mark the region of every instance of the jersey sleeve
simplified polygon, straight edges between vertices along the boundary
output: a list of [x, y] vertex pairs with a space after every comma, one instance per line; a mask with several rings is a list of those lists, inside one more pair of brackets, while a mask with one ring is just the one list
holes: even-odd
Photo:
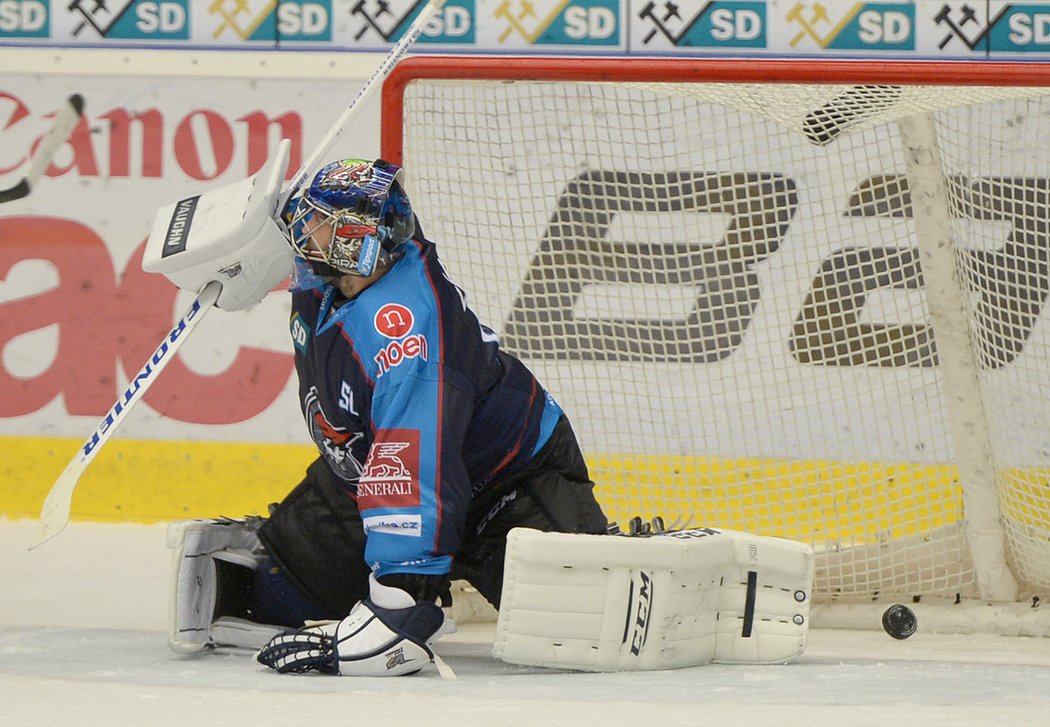
[[451, 569], [451, 557], [462, 538], [464, 521], [471, 494], [469, 480], [461, 455], [465, 417], [450, 410], [470, 413], [469, 398], [456, 392], [449, 396], [440, 378], [423, 375], [407, 375], [395, 385], [380, 392], [373, 400], [373, 414], [376, 431], [364, 472], [358, 484], [358, 504], [367, 535], [366, 558], [379, 575], [396, 572], [443, 574]]
[[[375, 380], [371, 407], [372, 443], [357, 489], [357, 501], [367, 537], [365, 557], [378, 576], [398, 572], [444, 574], [451, 570], [452, 556], [461, 541], [471, 494], [470, 480], [462, 455], [464, 437], [475, 401], [466, 387], [450, 385], [439, 354], [441, 328], [436, 316], [424, 306], [403, 306], [411, 323], [407, 333], [395, 328], [383, 329], [397, 337], [379, 337], [369, 350], [374, 352], [367, 364]], [[380, 307], [376, 321], [384, 314]]]

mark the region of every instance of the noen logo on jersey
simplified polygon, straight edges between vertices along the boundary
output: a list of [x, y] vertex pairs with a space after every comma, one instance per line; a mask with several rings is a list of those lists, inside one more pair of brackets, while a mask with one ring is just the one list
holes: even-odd
[[375, 329], [383, 336], [394, 339], [400, 339], [410, 332], [414, 323], [414, 316], [410, 308], [400, 304], [393, 303], [382, 306], [374, 316]]
[[392, 303], [385, 305], [378, 310], [374, 318], [374, 327], [382, 336], [393, 339], [372, 358], [378, 367], [377, 378], [382, 376], [391, 369], [410, 359], [420, 358], [424, 361], [428, 360], [428, 343], [426, 337], [421, 334], [408, 335], [414, 324], [414, 316], [410, 308], [400, 304]]
[[428, 345], [426, 337], [421, 334], [414, 334], [400, 341], [392, 341], [372, 358], [377, 366], [377, 379], [409, 359], [419, 358], [424, 361], [428, 361]]

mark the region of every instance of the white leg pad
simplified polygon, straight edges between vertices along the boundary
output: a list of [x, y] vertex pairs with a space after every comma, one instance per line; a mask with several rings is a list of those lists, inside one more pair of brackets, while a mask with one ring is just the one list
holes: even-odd
[[199, 519], [170, 523], [167, 533], [167, 545], [173, 552], [168, 625], [168, 644], [174, 652], [186, 654], [198, 653], [208, 647], [227, 646], [238, 648], [255, 648], [255, 644], [264, 643], [282, 629], [235, 619], [218, 619], [218, 630], [215, 610], [219, 586], [215, 561], [222, 560], [255, 569], [259, 558], [260, 543], [255, 530], [241, 521], [222, 519]]
[[803, 543], [727, 530], [700, 528], [644, 537], [631, 537], [551, 533], [516, 528], [509, 534], [502, 599], [493, 654], [508, 663], [596, 671], [667, 669], [712, 663], [785, 663], [805, 651], [814, 568], [813, 550]]

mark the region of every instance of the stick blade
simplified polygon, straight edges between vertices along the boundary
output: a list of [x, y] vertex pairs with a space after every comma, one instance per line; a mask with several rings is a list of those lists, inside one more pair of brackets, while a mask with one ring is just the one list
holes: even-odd
[[44, 501], [37, 530], [29, 549], [32, 550], [61, 533], [67, 526], [70, 518], [72, 497], [78, 480], [81, 468], [67, 467], [55, 482]]
[[80, 94], [74, 94], [68, 97], [56, 114], [52, 126], [44, 137], [31, 162], [27, 173], [19, 183], [7, 189], [0, 190], [0, 204], [24, 198], [30, 193], [45, 172], [59, 146], [69, 138], [83, 116], [84, 100]]
[[27, 179], [23, 178], [19, 183], [9, 188], [0, 191], [0, 203], [4, 203], [27, 197], [30, 191], [30, 185]]
[[67, 102], [77, 116], [81, 116], [83, 114], [84, 104], [84, 100], [82, 95], [78, 93], [75, 93], [68, 97]]

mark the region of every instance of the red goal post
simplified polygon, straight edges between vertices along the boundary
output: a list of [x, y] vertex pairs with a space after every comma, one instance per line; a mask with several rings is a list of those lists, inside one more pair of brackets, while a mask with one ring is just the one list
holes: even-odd
[[1024, 633], [1050, 633], [1050, 622], [1036, 606], [1050, 590], [1050, 192], [1050, 74], [1046, 65], [1030, 63], [415, 57], [401, 62], [384, 85], [382, 154], [407, 168], [409, 193], [427, 236], [436, 241], [452, 277], [462, 282], [478, 314], [538, 375], [565, 408], [577, 429], [604, 507], [613, 520], [658, 516], [808, 541], [818, 552], [817, 600], [830, 616], [905, 600], [942, 617], [946, 629], [984, 629], [1006, 612], [1019, 613]]
[[390, 161], [401, 164], [404, 129], [404, 93], [409, 84], [426, 80], [467, 81], [521, 81], [681, 83], [870, 84], [928, 84], [933, 74], [938, 85], [955, 86], [980, 85], [1050, 87], [1047, 65], [1037, 63], [977, 62], [738, 60], [567, 58], [422, 56], [402, 60], [385, 82], [382, 93], [382, 153]]

